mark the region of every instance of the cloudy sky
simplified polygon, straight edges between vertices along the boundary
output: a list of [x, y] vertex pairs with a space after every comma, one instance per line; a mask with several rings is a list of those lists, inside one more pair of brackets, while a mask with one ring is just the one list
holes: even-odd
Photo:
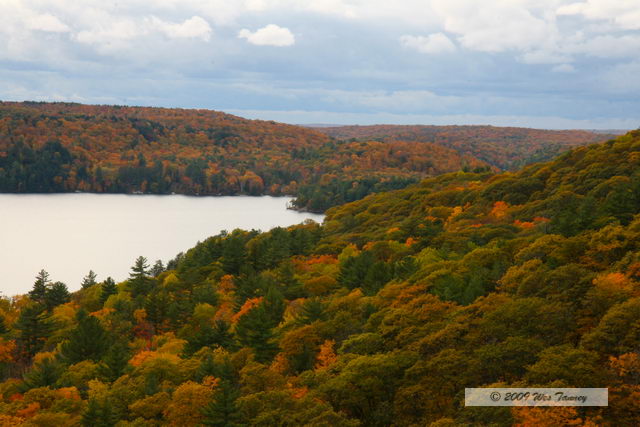
[[640, 122], [640, 0], [156, 0], [0, 0], [0, 100], [61, 100], [97, 104], [115, 104], [216, 109], [248, 117], [299, 123], [495, 124], [553, 128], [639, 128]]

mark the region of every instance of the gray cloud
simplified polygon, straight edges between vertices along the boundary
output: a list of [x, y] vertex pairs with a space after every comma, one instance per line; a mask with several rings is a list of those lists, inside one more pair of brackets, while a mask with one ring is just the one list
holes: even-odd
[[27, 99], [208, 108], [249, 112], [298, 123], [303, 116], [330, 123], [335, 115], [353, 120], [440, 121], [467, 120], [546, 127], [597, 127], [638, 126], [640, 106], [637, 53], [640, 46], [638, 9], [625, 0], [523, 0], [508, 2], [493, 0], [401, 0], [392, 3], [381, 0], [187, 0], [129, 0], [125, 2], [84, 1], [4, 0], [0, 6], [0, 99]]

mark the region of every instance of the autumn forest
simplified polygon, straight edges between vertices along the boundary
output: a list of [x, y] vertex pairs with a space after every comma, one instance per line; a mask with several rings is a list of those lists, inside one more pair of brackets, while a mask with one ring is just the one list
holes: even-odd
[[[235, 230], [212, 236], [163, 265], [140, 257], [133, 261], [129, 278], [121, 283], [88, 275], [77, 293], [42, 270], [27, 295], [0, 298], [0, 426], [434, 426], [636, 426], [640, 418], [640, 130], [616, 137], [584, 131], [550, 131], [474, 126], [308, 128], [246, 119], [211, 111], [7, 102], [0, 104], [0, 192], [94, 192], [220, 195], [293, 195], [296, 208], [327, 213], [323, 225], [310, 222], [265, 232]], [[608, 407], [464, 407], [464, 387], [605, 387], [610, 390]]]
[[[413, 134], [411, 127], [385, 132], [385, 138], [372, 138], [378, 134], [363, 133], [369, 138], [356, 138], [349, 127], [335, 135], [344, 138], [338, 139], [312, 129], [263, 121], [252, 121], [214, 111], [128, 107], [92, 106], [64, 103], [20, 103], [0, 102], [0, 192], [91, 192], [211, 195], [295, 195], [295, 208], [321, 212], [330, 207], [360, 199], [370, 193], [402, 188], [425, 177], [460, 170], [506, 169], [536, 160], [549, 159], [561, 149], [603, 140], [608, 136], [582, 131], [537, 131], [529, 129], [479, 127], [454, 127]], [[331, 136], [335, 129], [327, 129]]]

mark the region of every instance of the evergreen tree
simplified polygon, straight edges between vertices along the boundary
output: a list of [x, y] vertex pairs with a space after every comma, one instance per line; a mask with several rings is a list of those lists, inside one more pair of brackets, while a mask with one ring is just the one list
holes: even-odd
[[47, 290], [45, 297], [45, 303], [49, 311], [50, 311], [57, 306], [66, 303], [70, 301], [71, 296], [66, 285], [61, 282], [54, 282]]
[[305, 297], [307, 293], [301, 281], [295, 277], [295, 268], [291, 260], [287, 260], [282, 262], [276, 271], [277, 280], [281, 287], [284, 297], [289, 300], [293, 300]]
[[96, 426], [101, 422], [102, 416], [101, 406], [95, 398], [90, 398], [86, 409], [82, 415], [81, 422], [82, 427], [92, 427]]
[[225, 239], [222, 254], [222, 262], [223, 270], [227, 273], [237, 275], [244, 264], [247, 257], [247, 252], [245, 246], [245, 240], [239, 232], [234, 231], [232, 234]]
[[157, 331], [161, 329], [168, 315], [167, 311], [170, 303], [170, 298], [164, 291], [159, 293], [155, 293], [149, 296], [145, 300], [144, 307], [147, 314], [147, 319], [154, 327]]
[[109, 348], [102, 360], [100, 367], [100, 374], [108, 380], [112, 382], [119, 378], [124, 372], [128, 365], [128, 362], [131, 356], [129, 347], [126, 341], [119, 340], [109, 347]]
[[272, 320], [271, 316], [267, 313], [262, 303], [241, 317], [236, 327], [236, 333], [239, 341], [243, 346], [252, 348], [255, 352], [256, 360], [261, 363], [270, 361], [277, 352], [278, 348], [274, 341], [274, 334], [271, 328]]
[[178, 329], [187, 322], [193, 310], [193, 306], [191, 302], [185, 298], [175, 298], [169, 306], [167, 313], [170, 323], [172, 329]]
[[207, 406], [202, 409], [202, 413], [204, 417], [202, 424], [207, 426], [224, 427], [240, 426], [240, 412], [236, 404], [240, 392], [228, 381], [222, 381], [217, 391], [214, 395], [213, 399]]
[[69, 333], [69, 339], [62, 344], [61, 349], [61, 355], [69, 364], [74, 364], [84, 360], [88, 360], [99, 361], [107, 351], [109, 343], [109, 337], [97, 318], [88, 314], [83, 308], [77, 312], [77, 326]]
[[284, 312], [286, 308], [286, 306], [283, 295], [274, 287], [276, 286], [270, 286], [266, 294], [262, 303], [267, 314], [269, 318], [269, 325], [272, 329], [278, 326], [283, 319]]
[[384, 261], [376, 261], [369, 269], [366, 274], [362, 285], [362, 289], [366, 295], [375, 295], [392, 277], [392, 272], [390, 267]]
[[93, 398], [88, 401], [87, 410], [82, 414], [81, 423], [82, 427], [112, 427], [116, 425], [118, 421], [118, 417], [116, 416], [108, 399], [104, 400], [101, 404], [97, 399]]
[[102, 423], [97, 425], [100, 427], [112, 427], [119, 423], [119, 418], [117, 414], [113, 409], [110, 399], [105, 399], [102, 405]]
[[140, 255], [136, 260], [130, 274], [129, 285], [133, 299], [141, 295], [146, 295], [150, 290], [153, 282], [149, 276], [149, 267], [147, 263], [147, 259]]
[[364, 252], [359, 255], [350, 257], [340, 263], [340, 270], [338, 276], [338, 282], [342, 285], [350, 289], [354, 289], [359, 287], [363, 287], [367, 274], [370, 270], [375, 262], [374, 255], [370, 252]]
[[241, 307], [247, 299], [255, 298], [266, 294], [270, 288], [277, 288], [278, 284], [273, 276], [266, 274], [256, 274], [251, 266], [246, 266], [242, 268], [241, 275], [234, 278], [236, 304], [236, 308]]
[[153, 277], [157, 277], [159, 275], [164, 271], [165, 271], [165, 268], [161, 260], [157, 260], [151, 269], [151, 274]]
[[184, 352], [187, 356], [191, 355], [199, 350], [204, 346], [213, 348], [218, 346], [229, 349], [233, 346], [233, 336], [230, 330], [230, 326], [226, 321], [219, 319], [215, 321], [213, 327], [207, 323], [203, 324], [197, 332], [187, 338], [187, 344], [185, 345]]
[[201, 362], [196, 372], [195, 378], [200, 383], [205, 377], [210, 376], [218, 377], [218, 372], [219, 370], [211, 355], [212, 354], [207, 354], [205, 358]]
[[216, 362], [209, 352], [201, 362], [196, 372], [195, 378], [200, 382], [207, 376], [212, 376], [225, 382], [229, 382], [233, 384], [238, 384], [238, 375], [228, 355], [223, 358], [221, 362]]
[[90, 270], [88, 274], [84, 277], [81, 283], [82, 288], [85, 289], [94, 285], [97, 283], [96, 280], [97, 276], [96, 273], [91, 270]]
[[0, 334], [3, 334], [7, 332], [8, 330], [7, 326], [6, 325], [6, 321], [4, 317], [2, 316], [0, 316]]
[[325, 305], [320, 300], [316, 298], [312, 298], [305, 301], [296, 317], [296, 322], [301, 325], [311, 324], [316, 321], [321, 321], [326, 319]]
[[156, 372], [152, 371], [145, 376], [145, 386], [144, 391], [147, 396], [153, 395], [157, 393], [161, 390], [160, 387], [160, 381], [159, 376]]
[[50, 316], [42, 305], [38, 304], [32, 304], [25, 307], [20, 311], [20, 315], [13, 328], [18, 332], [17, 340], [19, 346], [27, 358], [29, 359], [43, 348], [44, 343], [53, 330], [53, 323], [50, 318]]
[[36, 275], [36, 280], [31, 291], [28, 294], [31, 300], [41, 304], [45, 304], [46, 300], [46, 295], [50, 284], [49, 273], [43, 269]]
[[58, 362], [51, 358], [46, 358], [33, 366], [29, 372], [25, 374], [23, 387], [25, 391], [34, 388], [54, 386], [53, 385], [57, 382], [63, 371], [62, 367]]
[[117, 294], [118, 290], [115, 281], [111, 277], [107, 277], [103, 283], [102, 282], [101, 289], [100, 301], [103, 305], [109, 297], [109, 296]]

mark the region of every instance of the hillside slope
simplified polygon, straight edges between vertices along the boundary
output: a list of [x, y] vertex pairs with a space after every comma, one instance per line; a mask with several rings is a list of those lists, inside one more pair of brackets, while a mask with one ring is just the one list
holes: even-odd
[[421, 126], [391, 125], [318, 127], [313, 129], [339, 139], [347, 139], [393, 141], [395, 140], [430, 143], [454, 149], [462, 155], [470, 155], [503, 170], [511, 170], [533, 162], [549, 160], [557, 155], [574, 147], [607, 140], [616, 136], [602, 132], [575, 130], [565, 130], [559, 131], [510, 127], [478, 126]]
[[[551, 162], [534, 164], [514, 174], [455, 173], [433, 178], [401, 190], [369, 196], [360, 201], [331, 209], [323, 226], [311, 223], [260, 233], [237, 230], [210, 238], [152, 273], [138, 259], [128, 282], [92, 284], [68, 297], [58, 285], [39, 279], [29, 297], [0, 301], [2, 332], [0, 357], [6, 379], [0, 386], [2, 422], [48, 426], [62, 420], [90, 425], [100, 420], [127, 425], [197, 425], [203, 421], [211, 425], [408, 426], [495, 425], [639, 425], [640, 361], [637, 351], [640, 344], [640, 130], [606, 143], [574, 149]], [[563, 408], [464, 408], [464, 388], [484, 386], [608, 387], [609, 407]]]
[[170, 194], [228, 195], [243, 194], [298, 195], [297, 207], [321, 212], [330, 206], [359, 199], [372, 192], [403, 187], [422, 178], [456, 170], [489, 166], [473, 157], [459, 154], [453, 149], [430, 144], [363, 142], [353, 143], [339, 142], [311, 129], [265, 121], [249, 120], [215, 111], [108, 106], [93, 106], [63, 103], [16, 103], [0, 102], [0, 192], [61, 192], [74, 191]]

